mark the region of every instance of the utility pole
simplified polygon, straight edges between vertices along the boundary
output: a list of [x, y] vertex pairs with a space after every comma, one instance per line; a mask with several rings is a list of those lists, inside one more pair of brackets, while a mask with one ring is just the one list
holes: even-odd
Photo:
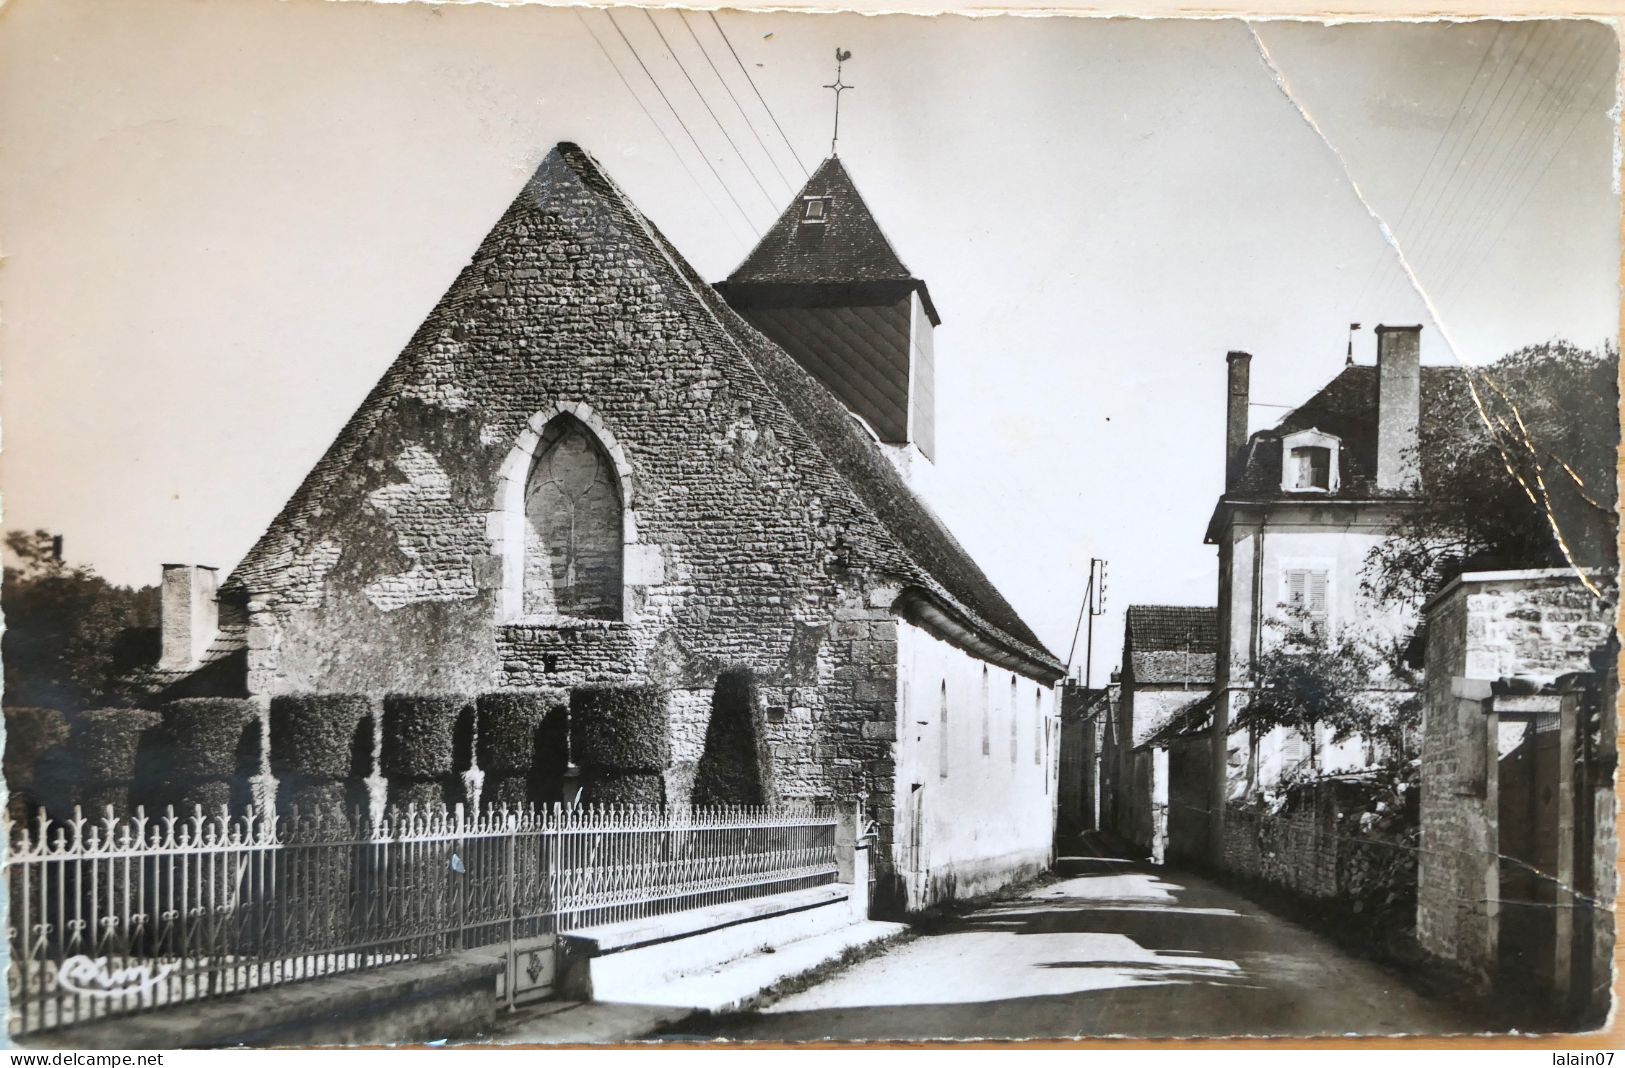
[[1086, 661], [1084, 685], [1087, 690], [1092, 680], [1092, 642], [1093, 620], [1096, 616], [1103, 614], [1105, 609], [1105, 596], [1106, 560], [1091, 557], [1088, 581], [1066, 666], [1066, 673], [1070, 677], [1079, 631], [1083, 629], [1085, 617], [1089, 621], [1086, 643]]
[[1090, 582], [1088, 586], [1089, 598], [1087, 603], [1088, 615], [1088, 629], [1086, 643], [1085, 689], [1092, 685], [1092, 649], [1093, 619], [1105, 612], [1106, 576], [1106, 567], [1107, 563], [1104, 559], [1092, 558]]

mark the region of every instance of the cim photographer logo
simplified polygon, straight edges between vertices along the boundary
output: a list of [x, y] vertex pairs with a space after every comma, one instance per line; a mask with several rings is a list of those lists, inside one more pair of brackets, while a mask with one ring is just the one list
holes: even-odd
[[174, 973], [180, 967], [178, 962], [148, 963], [111, 969], [107, 957], [92, 958], [82, 954], [65, 959], [58, 972], [57, 985], [74, 994], [103, 998], [124, 997], [140, 993], [155, 986]]

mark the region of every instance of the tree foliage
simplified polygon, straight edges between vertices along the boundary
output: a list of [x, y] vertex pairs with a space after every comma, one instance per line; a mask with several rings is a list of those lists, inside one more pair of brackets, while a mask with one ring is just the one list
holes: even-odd
[[1375, 744], [1389, 763], [1407, 758], [1409, 734], [1420, 710], [1419, 681], [1403, 662], [1399, 645], [1375, 639], [1348, 627], [1334, 633], [1299, 608], [1292, 608], [1273, 628], [1278, 632], [1254, 661], [1255, 686], [1239, 724], [1264, 729], [1283, 727], [1300, 732], [1309, 742], [1311, 765], [1318, 766], [1318, 745], [1321, 728], [1330, 727], [1333, 741], [1340, 742], [1357, 736]]
[[1467, 570], [1566, 566], [1609, 567], [1616, 566], [1617, 502], [1615, 469], [1619, 439], [1617, 376], [1619, 351], [1611, 344], [1593, 352], [1560, 340], [1519, 349], [1486, 368], [1462, 372], [1424, 402], [1421, 449], [1427, 499], [1395, 527], [1394, 537], [1368, 554], [1363, 582], [1367, 592], [1379, 598], [1417, 604], [1451, 577]]
[[68, 565], [60, 556], [60, 540], [45, 530], [7, 532], [4, 544], [13, 562], [4, 568], [3, 606], [6, 626], [0, 649], [4, 662], [4, 703], [9, 706], [36, 706], [72, 710], [127, 703], [118, 681], [125, 673], [156, 658], [159, 594], [157, 586], [135, 588], [112, 585], [88, 567]]

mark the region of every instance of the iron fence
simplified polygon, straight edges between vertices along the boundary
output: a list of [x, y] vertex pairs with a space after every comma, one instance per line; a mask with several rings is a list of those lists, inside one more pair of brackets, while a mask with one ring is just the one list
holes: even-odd
[[472, 816], [462, 809], [400, 810], [373, 824], [364, 815], [178, 815], [86, 818], [6, 825], [10, 931], [10, 1033], [16, 1035], [483, 946], [513, 941], [834, 882], [837, 870], [834, 810], [812, 805], [678, 809], [638, 806], [493, 808]]

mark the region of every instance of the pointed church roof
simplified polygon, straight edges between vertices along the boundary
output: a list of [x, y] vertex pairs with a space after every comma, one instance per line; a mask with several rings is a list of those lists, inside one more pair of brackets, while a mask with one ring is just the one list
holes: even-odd
[[[940, 321], [923, 280], [914, 277], [890, 244], [838, 156], [824, 161], [742, 263], [719, 288], [725, 292], [737, 292], [745, 287], [891, 285], [918, 291], [934, 325]], [[807, 203], [812, 200], [824, 200], [822, 214], [815, 220], [807, 219]]]
[[[478, 252], [267, 530], [221, 587], [243, 595], [273, 588], [291, 571], [308, 567], [314, 545], [313, 521], [329, 508], [343, 508], [343, 474], [363, 456], [365, 444], [426, 367], [451, 358], [466, 363], [458, 373], [480, 373], [467, 346], [457, 341], [457, 331], [491, 284], [503, 285], [503, 253], [516, 243], [534, 242], [537, 221], [553, 216], [579, 219], [582, 240], [656, 282], [672, 314], [683, 316], [701, 347], [715, 354], [721, 373], [742, 376], [736, 385], [773, 399], [755, 411], [799, 455], [798, 470], [829, 508], [855, 566], [899, 578], [908, 597], [924, 597], [953, 624], [1037, 675], [1059, 677], [1063, 669], [935, 514], [917, 497], [835, 395], [725, 303], [583, 150], [565, 142], [552, 151], [482, 243]], [[550, 315], [579, 301], [579, 295], [541, 296], [529, 315]], [[533, 321], [532, 344], [569, 325], [560, 314], [557, 322]], [[516, 408], [527, 402], [519, 393], [545, 385], [523, 379], [505, 385]], [[553, 286], [535, 286], [537, 293], [552, 293]]]

